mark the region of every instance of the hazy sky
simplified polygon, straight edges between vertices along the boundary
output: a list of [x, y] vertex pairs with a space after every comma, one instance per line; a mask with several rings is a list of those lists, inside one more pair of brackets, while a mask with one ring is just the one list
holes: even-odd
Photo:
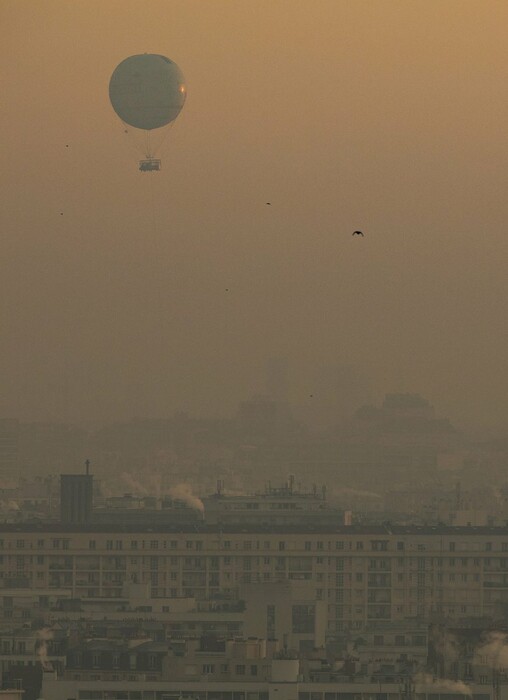
[[[287, 356], [292, 372], [291, 398], [297, 405], [320, 400], [312, 388], [323, 366], [348, 365], [367, 377], [376, 398], [388, 391], [418, 391], [458, 422], [505, 426], [508, 407], [507, 322], [508, 2], [498, 0], [2, 0], [2, 166], [0, 173], [3, 196], [0, 241], [2, 415], [31, 419], [101, 419], [136, 415], [165, 416], [177, 409], [227, 416], [239, 400], [263, 388], [263, 366], [267, 356]], [[159, 52], [178, 62], [188, 81], [188, 99], [162, 150], [163, 170], [154, 175], [137, 172], [137, 155], [108, 101], [108, 82], [113, 69], [129, 54]], [[363, 239], [350, 236], [357, 227], [366, 231]]]

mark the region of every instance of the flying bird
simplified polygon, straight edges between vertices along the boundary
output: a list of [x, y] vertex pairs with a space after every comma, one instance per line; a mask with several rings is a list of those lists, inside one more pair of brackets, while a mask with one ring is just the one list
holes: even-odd
[[267, 205], [271, 206], [271, 202], [266, 202], [266, 206]]
[[353, 232], [352, 236], [356, 236], [355, 235], [364, 237], [364, 235], [362, 231], [357, 230]]

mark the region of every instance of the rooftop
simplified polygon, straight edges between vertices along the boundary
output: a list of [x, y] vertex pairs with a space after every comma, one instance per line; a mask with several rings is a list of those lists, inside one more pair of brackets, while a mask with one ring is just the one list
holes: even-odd
[[213, 525], [205, 523], [172, 523], [96, 524], [79, 525], [54, 522], [22, 523], [0, 523], [0, 534], [17, 533], [51, 533], [63, 535], [85, 533], [119, 533], [198, 534], [270, 534], [274, 535], [293, 534], [315, 534], [374, 536], [403, 535], [415, 536], [419, 535], [496, 536], [508, 536], [508, 526], [484, 526], [412, 525], [383, 524], [379, 525], [357, 525], [345, 526], [339, 523], [335, 526], [328, 524], [312, 524], [307, 521], [301, 525], [282, 524], [277, 526], [250, 523]]

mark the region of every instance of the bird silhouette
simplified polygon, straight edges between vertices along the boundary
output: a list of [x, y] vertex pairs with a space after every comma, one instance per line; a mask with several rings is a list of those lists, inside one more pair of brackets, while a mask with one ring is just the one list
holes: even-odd
[[267, 205], [271, 206], [271, 202], [266, 202], [266, 206]]
[[356, 235], [364, 237], [364, 235], [362, 231], [357, 230], [353, 232], [352, 236], [354, 236]]

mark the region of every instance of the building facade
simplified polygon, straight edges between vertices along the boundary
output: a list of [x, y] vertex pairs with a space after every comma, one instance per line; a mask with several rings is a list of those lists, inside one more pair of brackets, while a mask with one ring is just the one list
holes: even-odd
[[325, 602], [328, 636], [369, 625], [412, 618], [460, 620], [503, 615], [508, 601], [508, 528], [343, 527], [306, 531], [294, 527], [270, 533], [254, 527], [231, 530], [209, 527], [152, 531], [68, 526], [39, 527], [4, 525], [0, 533], [0, 586], [7, 588], [21, 588], [36, 591], [66, 590], [74, 598], [120, 598], [125, 583], [148, 584], [154, 598], [192, 597], [199, 601], [212, 599], [239, 600], [243, 585], [295, 581], [306, 582], [313, 587], [315, 600]]

